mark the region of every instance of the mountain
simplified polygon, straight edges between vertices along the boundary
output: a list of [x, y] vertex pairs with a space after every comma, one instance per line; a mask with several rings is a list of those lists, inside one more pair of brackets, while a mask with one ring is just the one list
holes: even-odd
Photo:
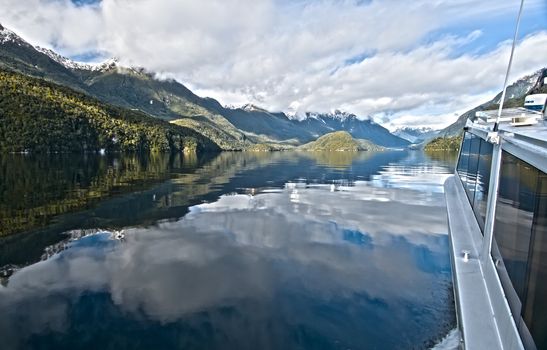
[[304, 119], [289, 118], [286, 114], [269, 112], [257, 106], [246, 105], [242, 107], [233, 109], [229, 108], [217, 109], [218, 113], [224, 115], [234, 126], [248, 134], [258, 136], [267, 142], [278, 142], [296, 145], [312, 141], [322, 135], [336, 131], [345, 131], [349, 133], [355, 138], [368, 140], [380, 146], [394, 148], [403, 148], [408, 146], [409, 142], [392, 134], [385, 128], [370, 119], [359, 119], [356, 115], [339, 111], [331, 113], [307, 113]]
[[109, 60], [101, 64], [93, 65], [77, 63], [48, 49], [34, 47], [11, 31], [1, 27], [0, 32], [0, 67], [69, 87], [77, 91], [84, 92], [104, 102], [137, 111], [141, 111], [155, 117], [170, 121], [181, 119], [177, 124], [194, 129], [213, 140], [224, 149], [242, 149], [253, 142], [222, 116], [213, 111], [222, 106], [212, 99], [198, 97], [181, 84], [173, 80], [160, 80], [141, 69], [121, 66], [117, 60]]
[[391, 133], [410, 142], [415, 144], [431, 138], [437, 135], [438, 131], [428, 127], [401, 127], [397, 129]]
[[371, 120], [370, 118], [362, 119], [353, 114], [336, 110], [332, 113], [323, 114], [313, 113], [307, 113], [305, 119], [293, 121], [298, 125], [311, 133], [315, 138], [326, 133], [336, 131], [346, 131], [353, 137], [359, 139], [365, 139], [370, 141], [377, 145], [390, 148], [403, 148], [408, 146], [410, 142], [390, 133], [387, 129]]
[[21, 73], [65, 85], [80, 91], [85, 91], [80, 80], [70, 71], [46, 55], [38, 51], [30, 44], [11, 31], [0, 24], [0, 68], [9, 69]]
[[[523, 107], [525, 95], [545, 91], [544, 80], [547, 76], [547, 68], [543, 68], [532, 74], [521, 78], [516, 81], [507, 87], [506, 98], [504, 103], [504, 107]], [[501, 98], [502, 92], [499, 92], [494, 98], [462, 114], [454, 123], [438, 132], [438, 135], [445, 137], [455, 136], [461, 133], [467, 119], [475, 117], [475, 111], [498, 109]]]
[[50, 49], [35, 46], [34, 48], [38, 51], [44, 54], [50, 58], [63, 66], [68, 69], [74, 70], [89, 71], [107, 71], [116, 67], [119, 63], [118, 59], [114, 58], [109, 59], [99, 64], [89, 64], [77, 62], [63, 56]]
[[175, 125], [147, 115], [143, 113], [109, 105], [69, 88], [11, 71], [0, 69], [0, 152], [96, 152], [100, 150], [113, 151], [180, 151], [189, 152], [218, 150], [218, 146], [194, 130]]
[[361, 140], [355, 139], [346, 131], [338, 131], [326, 134], [320, 137], [316, 140], [301, 146], [297, 149], [305, 151], [375, 151], [382, 150], [382, 147], [380, 147], [367, 140]]
[[271, 142], [286, 143], [296, 145], [314, 139], [308, 131], [301, 128], [297, 125], [283, 113], [276, 113], [267, 111], [261, 108], [239, 108], [233, 109], [221, 107], [213, 109], [218, 113], [222, 115], [239, 130], [243, 132], [249, 137], [258, 142]]
[[408, 141], [391, 134], [388, 130], [370, 120], [362, 120], [351, 114], [340, 112], [321, 114], [308, 113], [305, 120], [298, 120], [281, 113], [270, 112], [254, 105], [247, 105], [240, 108], [227, 108], [222, 106], [214, 99], [200, 97], [174, 79], [158, 79], [156, 75], [139, 68], [122, 66], [117, 60], [110, 60], [98, 65], [77, 63], [50, 50], [32, 46], [13, 32], [0, 26], [0, 67], [34, 77], [40, 78], [87, 94], [103, 102], [150, 115], [194, 130], [211, 139], [224, 150], [238, 150], [250, 148], [258, 144], [297, 145], [314, 140], [319, 136], [335, 131], [348, 131], [354, 138], [367, 139], [383, 147], [403, 148], [409, 145]]

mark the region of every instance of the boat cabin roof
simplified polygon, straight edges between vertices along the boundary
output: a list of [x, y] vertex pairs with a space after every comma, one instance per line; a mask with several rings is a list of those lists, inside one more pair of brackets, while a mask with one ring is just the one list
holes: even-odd
[[[513, 108], [509, 109], [503, 109], [498, 130], [502, 143], [502, 148], [523, 160], [533, 165], [544, 172], [547, 172], [547, 137], [547, 121], [542, 113], [522, 108]], [[474, 134], [486, 140], [491, 132], [493, 131], [497, 114], [497, 111], [483, 111], [477, 112], [475, 120], [467, 120], [466, 129], [470, 131]]]
[[[503, 110], [500, 119], [499, 130], [505, 133], [514, 134], [516, 137], [525, 138], [534, 143], [539, 142], [547, 146], [547, 121], [540, 111], [535, 111], [524, 108], [509, 108]], [[492, 131], [494, 126], [498, 111], [496, 110], [489, 110], [485, 111], [480, 111], [476, 112], [476, 117], [474, 121], [468, 121], [465, 127], [476, 129], [480, 129], [486, 131]]]

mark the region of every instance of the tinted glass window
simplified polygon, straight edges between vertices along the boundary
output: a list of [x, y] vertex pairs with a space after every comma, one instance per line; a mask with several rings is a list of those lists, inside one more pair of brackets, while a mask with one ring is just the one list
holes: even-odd
[[486, 208], [493, 146], [489, 143], [476, 135], [466, 132], [464, 138], [457, 168], [458, 173], [464, 187], [466, 194], [473, 209], [481, 230], [484, 230], [484, 220], [486, 213]]
[[[493, 248], [493, 258], [502, 260], [498, 265], [500, 276], [509, 275], [509, 282], [501, 278], [508, 296], [516, 294], [520, 301], [511, 305], [522, 305], [522, 309], [513, 311], [518, 315], [522, 316], [536, 343], [540, 349], [547, 349], [547, 239], [546, 235], [547, 195], [547, 180], [545, 174], [527, 163], [503, 151], [500, 177], [499, 194], [497, 203], [494, 233], [497, 247]], [[520, 316], [516, 316], [516, 323], [520, 323]]]
[[523, 318], [531, 333], [536, 343], [538, 349], [547, 349], [547, 177], [545, 173], [539, 171], [538, 192], [532, 231], [532, 240], [530, 256], [528, 264], [529, 269], [526, 298], [523, 310]]
[[464, 135], [464, 138], [461, 151], [460, 156], [458, 163], [457, 170], [460, 178], [464, 184], [466, 183], [467, 175], [468, 163], [470, 146], [471, 142], [471, 138], [472, 134], [466, 132]]
[[470, 147], [466, 183], [466, 190], [470, 203], [473, 204], [477, 178], [477, 172], [481, 139], [479, 136], [472, 135]]
[[506, 270], [521, 301], [523, 300], [525, 287], [526, 267], [529, 251], [533, 214], [533, 204], [534, 199], [530, 194], [535, 191], [537, 184], [537, 170], [504, 151], [502, 158], [499, 192], [496, 211], [495, 236]]
[[484, 225], [486, 213], [489, 185], [491, 166], [493, 147], [493, 145], [486, 141], [481, 140], [480, 148], [477, 171], [477, 177], [473, 208], [481, 230], [484, 230]]

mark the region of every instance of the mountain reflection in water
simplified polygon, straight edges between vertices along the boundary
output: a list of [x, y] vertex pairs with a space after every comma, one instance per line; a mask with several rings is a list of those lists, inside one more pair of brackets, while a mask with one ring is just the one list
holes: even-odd
[[[442, 189], [443, 180], [453, 170], [452, 165], [417, 152], [386, 152], [376, 154], [362, 153], [336, 160], [336, 155], [316, 155], [309, 153], [276, 153], [264, 155], [237, 153], [222, 154], [180, 175], [170, 169], [168, 179], [152, 184], [150, 188], [105, 199], [94, 208], [56, 219], [60, 229], [76, 229], [72, 215], [83, 219], [81, 229], [87, 229], [88, 223], [114, 222], [118, 228], [124, 227], [125, 239], [120, 241], [101, 231], [66, 243], [66, 249], [43, 261], [20, 268], [0, 289], [0, 337], [5, 348], [78, 349], [388, 349], [428, 348], [455, 326], [452, 296], [446, 217]], [[138, 208], [117, 223], [111, 209], [120, 204]]]

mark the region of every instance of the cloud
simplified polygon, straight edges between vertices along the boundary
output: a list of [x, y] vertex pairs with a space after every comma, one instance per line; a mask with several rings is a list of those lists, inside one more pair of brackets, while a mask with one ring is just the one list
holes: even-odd
[[[327, 82], [322, 84], [311, 94], [306, 97], [309, 104], [320, 108], [333, 101], [345, 109], [374, 115], [391, 114], [391, 122], [396, 122], [398, 117], [420, 113], [425, 117], [462, 112], [492, 98], [501, 88], [509, 55], [510, 43], [505, 42], [491, 52], [481, 55], [464, 55], [457, 57], [450, 57], [454, 43], [450, 40], [404, 52], [382, 52], [357, 64], [340, 69], [336, 75], [324, 78]], [[511, 77], [520, 77], [533, 72], [547, 63], [547, 32], [542, 32], [526, 37], [518, 46]], [[455, 118], [445, 118], [441, 124], [429, 119], [429, 126], [439, 126]]]
[[[479, 26], [484, 17], [498, 19], [500, 25], [513, 24], [518, 6], [491, 0], [478, 3], [470, 0], [450, 1], [356, 1], [212, 0], [204, 2], [165, 0], [107, 0], [89, 5], [81, 2], [77, 5], [67, 0], [0, 0], [0, 21], [34, 43], [55, 48], [68, 55], [81, 57], [87, 53], [120, 57], [124, 63], [141, 66], [175, 78], [193, 88], [198, 94], [211, 96], [226, 104], [249, 101], [273, 110], [320, 111], [343, 109], [365, 116], [387, 117], [393, 125], [404, 116], [429, 117], [445, 115], [428, 124], [438, 127], [447, 123], [454, 111], [472, 107], [464, 104], [500, 89], [508, 54], [508, 42], [482, 50], [480, 55], [458, 53], [470, 43], [480, 41], [485, 34]], [[534, 71], [546, 63], [547, 33], [535, 31], [520, 44], [513, 76]], [[428, 35], [446, 28], [457, 28], [461, 25], [470, 28], [444, 34], [431, 41]], [[532, 11], [546, 7], [542, 0], [527, 2], [527, 10]], [[432, 115], [426, 107], [437, 112]]]
[[100, 46], [97, 36], [103, 23], [101, 9], [98, 5], [78, 6], [67, 0], [55, 1], [30, 0], [26, 1], [8, 0], [0, 0], [0, 22], [5, 26], [15, 31], [33, 44], [46, 47], [55, 47], [67, 54], [84, 52]]

